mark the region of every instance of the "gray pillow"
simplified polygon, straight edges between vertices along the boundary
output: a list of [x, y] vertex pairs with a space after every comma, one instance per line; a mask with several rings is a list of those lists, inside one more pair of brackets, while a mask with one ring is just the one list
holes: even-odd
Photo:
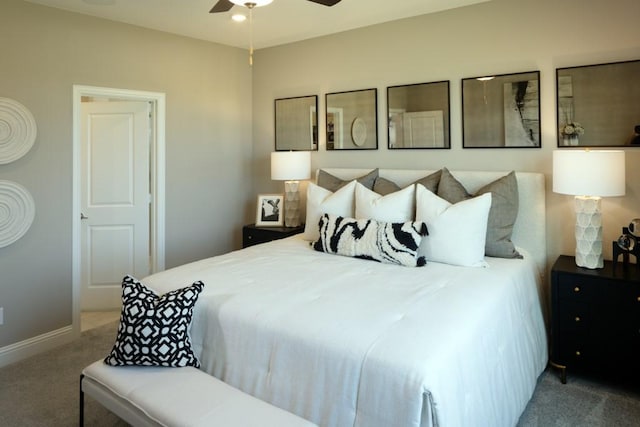
[[[317, 185], [326, 189], [332, 192], [334, 192], [348, 184], [351, 180], [343, 180], [328, 173], [321, 169], [320, 169], [318, 174]], [[378, 176], [378, 169], [376, 168], [370, 172], [356, 179], [360, 183], [368, 189], [372, 190], [376, 179]]]
[[[398, 191], [402, 189], [399, 186], [390, 180], [380, 177], [375, 180], [373, 191], [383, 196]], [[435, 172], [414, 182], [413, 184], [421, 184], [430, 191], [435, 194], [437, 192], [441, 174], [441, 169]]]
[[384, 196], [398, 191], [402, 189], [396, 184], [394, 182], [384, 178], [378, 177], [374, 183], [373, 191], [383, 196]]
[[435, 194], [437, 192], [442, 173], [442, 169], [435, 172], [414, 182], [414, 184], [421, 184], [427, 189]]
[[441, 177], [438, 187], [437, 195], [451, 203], [455, 203], [490, 192], [493, 196], [488, 220], [485, 247], [485, 254], [488, 256], [506, 258], [522, 258], [521, 254], [516, 250], [511, 238], [518, 211], [518, 189], [516, 177], [514, 171], [484, 186], [473, 195], [469, 194], [465, 188], [447, 169], [443, 168]]

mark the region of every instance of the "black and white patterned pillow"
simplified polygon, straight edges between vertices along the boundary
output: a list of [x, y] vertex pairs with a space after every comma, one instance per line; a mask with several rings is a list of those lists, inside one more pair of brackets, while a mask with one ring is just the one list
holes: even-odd
[[428, 235], [426, 223], [419, 221], [410, 221], [402, 223], [395, 223], [381, 222], [370, 219], [356, 219], [327, 214], [323, 214], [319, 222], [320, 237], [313, 245], [314, 249], [318, 251], [387, 263], [409, 266], [422, 266], [426, 264], [425, 256], [418, 256], [418, 249], [423, 237]]
[[189, 331], [194, 306], [204, 286], [203, 282], [198, 281], [189, 286], [169, 292], [161, 296], [158, 295], [131, 276], [126, 276], [122, 283], [122, 308], [119, 328], [116, 341], [110, 353], [104, 360], [106, 364], [114, 366], [133, 365], [173, 367], [201, 366], [192, 349]]

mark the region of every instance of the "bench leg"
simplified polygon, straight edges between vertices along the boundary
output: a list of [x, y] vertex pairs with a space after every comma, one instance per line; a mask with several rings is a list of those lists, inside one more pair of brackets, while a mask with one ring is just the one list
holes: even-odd
[[79, 388], [79, 427], [84, 427], [84, 393], [82, 387], [82, 383], [84, 376], [83, 374], [80, 375]]

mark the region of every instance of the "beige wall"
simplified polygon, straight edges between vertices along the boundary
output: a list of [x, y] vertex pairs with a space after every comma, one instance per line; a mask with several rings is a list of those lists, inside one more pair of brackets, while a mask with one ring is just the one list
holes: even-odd
[[[312, 155], [313, 167], [331, 166], [336, 167], [434, 168], [536, 171], [547, 175], [547, 217], [548, 257], [551, 264], [558, 254], [572, 254], [575, 248], [573, 233], [574, 217], [571, 197], [551, 193], [552, 151], [556, 148], [555, 85], [555, 68], [640, 58], [640, 39], [637, 28], [640, 4], [637, 0], [494, 0], [490, 2], [430, 15], [383, 24], [307, 41], [258, 51], [254, 64], [254, 161], [256, 165], [256, 192], [281, 191], [280, 183], [270, 181], [268, 156], [273, 147], [273, 98], [312, 94], [320, 95], [319, 112], [324, 112], [324, 93], [376, 86], [379, 96], [378, 117], [386, 116], [386, 86], [444, 80], [451, 80], [451, 150], [387, 150], [387, 132], [385, 120], [378, 120], [379, 150], [326, 152], [324, 132], [320, 132], [320, 150]], [[541, 107], [542, 149], [462, 149], [460, 80], [465, 77], [533, 71], [541, 71]], [[631, 218], [640, 217], [640, 174], [638, 149], [627, 149], [627, 197], [604, 199], [604, 240], [605, 258], [611, 258], [611, 243]], [[320, 114], [319, 128], [324, 129], [324, 116]]]
[[4, 325], [0, 327], [0, 353], [7, 346], [71, 325], [72, 320], [71, 234], [72, 184], [72, 88], [74, 84], [160, 92], [166, 93], [166, 267], [218, 254], [238, 247], [247, 201], [238, 195], [253, 194], [245, 173], [251, 163], [251, 69], [247, 66], [246, 51], [66, 12], [16, 0], [1, 0], [0, 9], [0, 96], [15, 99], [30, 109], [37, 123], [38, 134], [34, 147], [20, 160], [0, 167], [0, 179], [18, 182], [27, 188], [35, 198], [36, 218], [31, 228], [22, 239], [0, 250], [0, 306], [4, 307]]

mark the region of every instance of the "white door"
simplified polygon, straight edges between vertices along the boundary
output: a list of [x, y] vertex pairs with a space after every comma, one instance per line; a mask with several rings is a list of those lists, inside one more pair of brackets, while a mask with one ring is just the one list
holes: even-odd
[[141, 278], [148, 274], [150, 269], [149, 219], [150, 215], [149, 166], [149, 104], [145, 102], [83, 102], [81, 117], [81, 252], [81, 310], [106, 310], [121, 307], [121, 279], [128, 274]]
[[444, 147], [444, 135], [443, 112], [439, 110], [433, 111], [426, 111], [403, 113], [404, 147], [412, 147], [416, 148], [423, 147]]

